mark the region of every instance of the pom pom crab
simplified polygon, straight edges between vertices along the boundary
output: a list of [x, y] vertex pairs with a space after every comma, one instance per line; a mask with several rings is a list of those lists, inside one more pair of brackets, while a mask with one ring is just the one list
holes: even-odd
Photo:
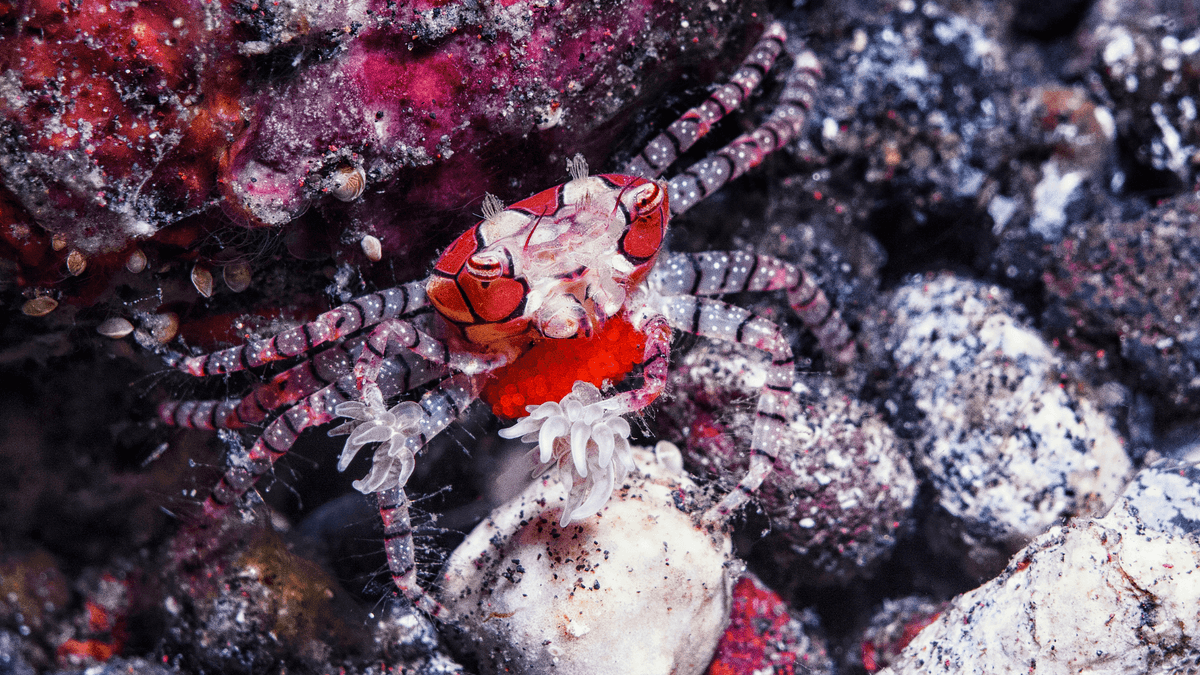
[[[737, 108], [758, 85], [783, 50], [786, 33], [773, 23], [731, 79], [662, 132], [618, 174], [590, 175], [580, 155], [568, 162], [571, 180], [504, 208], [494, 196], [483, 200], [484, 220], [467, 230], [440, 256], [429, 278], [360, 297], [276, 336], [206, 355], [169, 357], [170, 364], [197, 377], [227, 373], [321, 350], [237, 400], [167, 402], [158, 411], [167, 424], [204, 429], [236, 429], [263, 423], [281, 408], [248, 451], [230, 459], [230, 467], [204, 503], [206, 513], [218, 518], [282, 457], [305, 429], [341, 418], [349, 419], [329, 433], [348, 437], [337, 468], [344, 470], [362, 447], [376, 443], [371, 470], [354, 487], [378, 495], [389, 567], [398, 589], [435, 617], [442, 608], [417, 586], [407, 499], [403, 489], [421, 448], [482, 396], [501, 417], [522, 418], [500, 434], [537, 443], [534, 453], [542, 471], [556, 467], [571, 490], [560, 521], [566, 524], [598, 513], [629, 467], [628, 416], [649, 406], [664, 390], [673, 330], [744, 344], [769, 352], [773, 362], [758, 399], [749, 471], [704, 518], [719, 523], [748, 499], [772, 468], [779, 428], [795, 410], [793, 353], [776, 324], [710, 296], [746, 291], [786, 290], [791, 305], [835, 364], [851, 363], [856, 349], [845, 323], [810, 277], [796, 266], [771, 257], [742, 252], [673, 254], [660, 251], [668, 221], [800, 134], [820, 71], [813, 53], [797, 54], [778, 107], [764, 124], [666, 182], [657, 178], [722, 117]], [[599, 386], [619, 380], [640, 364], [642, 385], [605, 398]], [[388, 408], [386, 402], [424, 385], [428, 392]], [[565, 378], [560, 371], [577, 360], [582, 367]]]

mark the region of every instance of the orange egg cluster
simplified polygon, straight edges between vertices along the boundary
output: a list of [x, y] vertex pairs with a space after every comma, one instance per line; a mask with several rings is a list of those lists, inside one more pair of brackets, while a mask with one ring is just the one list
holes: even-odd
[[559, 400], [568, 394], [576, 381], [587, 381], [601, 388], [605, 382], [619, 382], [643, 357], [645, 338], [627, 320], [622, 317], [609, 320], [594, 337], [563, 340], [542, 340], [510, 365], [496, 371], [482, 391], [481, 398], [491, 405], [495, 414], [503, 419], [515, 419], [526, 415], [525, 406]]

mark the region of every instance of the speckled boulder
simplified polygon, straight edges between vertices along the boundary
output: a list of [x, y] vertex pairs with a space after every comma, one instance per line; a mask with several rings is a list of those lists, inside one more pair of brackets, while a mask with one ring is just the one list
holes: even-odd
[[200, 670], [248, 672], [273, 667], [320, 670], [332, 662], [359, 655], [374, 659], [366, 613], [322, 566], [289, 550], [285, 537], [266, 524], [265, 512], [254, 511], [255, 518], [227, 518], [219, 522], [191, 521], [171, 541], [170, 557], [163, 569], [167, 595], [162, 604], [168, 612], [164, 650], [177, 655], [187, 667]]
[[[823, 374], [808, 374], [798, 379], [797, 390], [803, 411], [787, 426], [787, 444], [755, 498], [770, 520], [772, 532], [762, 546], [787, 572], [769, 582], [781, 584], [822, 584], [842, 582], [869, 571], [894, 545], [896, 532], [907, 523], [917, 488], [916, 477], [893, 432], [871, 409], [847, 393], [837, 379]], [[728, 490], [747, 468], [754, 418], [754, 404], [770, 358], [763, 353], [723, 343], [704, 342], [675, 363], [671, 376], [673, 396], [654, 421], [660, 430], [686, 447], [685, 458], [698, 474], [713, 477]]]
[[1129, 675], [1139, 673], [1191, 673], [1200, 667], [1200, 583], [1200, 541], [1196, 534], [1200, 516], [1195, 496], [1200, 490], [1200, 470], [1194, 465], [1165, 462], [1144, 470], [1105, 518], [1049, 531], [1017, 555], [999, 578], [956, 599], [937, 621], [922, 631], [885, 674], [1026, 672], [1033, 667], [1039, 673], [1090, 673], [1094, 675]]
[[1169, 200], [1139, 219], [1125, 222], [1098, 221], [1076, 228], [1072, 236], [1056, 247], [1055, 263], [1044, 277], [1052, 303], [1047, 313], [1048, 323], [1065, 344], [1102, 366], [1115, 366], [1116, 359], [1105, 359], [1103, 350], [1119, 345], [1120, 356], [1135, 368], [1131, 386], [1147, 391], [1161, 404], [1191, 412], [1200, 411], [1200, 198], [1191, 193]]
[[696, 486], [682, 475], [678, 451], [668, 444], [659, 444], [660, 461], [649, 451], [635, 451], [636, 471], [599, 514], [561, 529], [557, 523], [567, 490], [557, 481], [539, 480], [480, 524], [450, 557], [441, 582], [443, 601], [454, 616], [447, 637], [479, 664], [480, 673], [625, 673], [631, 675], [703, 673], [729, 618], [732, 586], [742, 566], [730, 557], [731, 543], [726, 535], [700, 527], [684, 505], [694, 501]]
[[1200, 460], [1184, 461], [1169, 458], [1159, 460], [1137, 474], [1125, 489], [1120, 501], [1143, 525], [1153, 530], [1177, 536], [1188, 535], [1194, 538], [1200, 538]]
[[[432, 621], [415, 609], [406, 601], [395, 598], [383, 611], [383, 615], [375, 626], [373, 635], [376, 652], [394, 673], [415, 673], [419, 675], [464, 675], [462, 666], [449, 657]], [[368, 664], [360, 673], [375, 673]]]
[[[813, 117], [820, 127], [819, 143], [829, 163], [819, 171], [795, 179], [803, 191], [860, 224], [866, 222], [888, 250], [889, 266], [930, 265], [963, 251], [982, 251], [994, 242], [985, 212], [996, 197], [1003, 206], [1005, 224], [1014, 227], [1029, 220], [1032, 183], [1036, 182], [1036, 166], [1021, 155], [1022, 144], [1017, 126], [1021, 75], [1003, 27], [1000, 7], [981, 3], [969, 7], [944, 3], [906, 1], [890, 3], [868, 11], [851, 3], [829, 3], [819, 8], [815, 31], [837, 32], [827, 49], [815, 42], [828, 74]], [[939, 247], [921, 243], [936, 235]], [[1018, 274], [1031, 276], [1022, 264]]]
[[886, 345], [906, 391], [888, 403], [889, 407], [915, 409], [920, 420], [911, 422], [918, 462], [937, 492], [937, 502], [951, 519], [951, 527], [933, 527], [933, 538], [958, 536], [967, 545], [974, 573], [983, 576], [995, 573], [1009, 555], [1064, 517], [1105, 511], [1122, 487], [1131, 466], [1109, 418], [1091, 401], [1086, 390], [1067, 377], [1058, 353], [1020, 319], [1021, 311], [1003, 289], [945, 274], [913, 278], [894, 293], [887, 316], [893, 325]]

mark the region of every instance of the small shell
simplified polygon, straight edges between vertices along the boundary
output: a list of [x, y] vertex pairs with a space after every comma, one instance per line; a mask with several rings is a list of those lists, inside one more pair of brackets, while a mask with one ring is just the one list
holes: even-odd
[[165, 344], [174, 338], [178, 331], [179, 325], [179, 318], [173, 311], [160, 314], [152, 315], [144, 319], [140, 328], [136, 330], [134, 335], [140, 344], [147, 346], [155, 344]]
[[51, 246], [54, 251], [60, 251], [67, 247], [67, 240], [63, 235], [56, 233], [51, 236]]
[[25, 314], [32, 317], [39, 317], [47, 314], [54, 310], [58, 305], [58, 301], [51, 297], [47, 296], [42, 296], [25, 301], [20, 310]]
[[213, 280], [211, 272], [204, 266], [198, 264], [193, 267], [191, 274], [192, 283], [199, 294], [206, 298], [212, 297], [213, 289]]
[[136, 274], [146, 269], [148, 262], [146, 255], [141, 249], [134, 249], [130, 254], [126, 261], [125, 266], [130, 273]]
[[376, 237], [372, 235], [365, 235], [360, 242], [361, 247], [366, 257], [372, 262], [378, 262], [382, 257], [381, 241]]
[[133, 324], [124, 318], [117, 317], [113, 317], [101, 323], [97, 328], [97, 332], [102, 335], [110, 338], [117, 339], [123, 338], [133, 332], [134, 328]]
[[544, 131], [559, 125], [563, 119], [564, 108], [560, 102], [556, 101], [552, 101], [546, 105], [534, 109], [538, 116], [536, 125], [539, 130]]
[[252, 269], [248, 262], [242, 261], [236, 261], [223, 268], [222, 276], [227, 287], [232, 291], [236, 293], [240, 293], [248, 289], [251, 284], [252, 278]]
[[332, 186], [331, 193], [339, 200], [348, 202], [358, 199], [366, 188], [366, 176], [361, 167], [341, 167], [335, 171], [331, 178]]
[[68, 255], [66, 261], [67, 269], [72, 276], [78, 276], [84, 272], [87, 266], [87, 259], [82, 253], [77, 250], [71, 250]]

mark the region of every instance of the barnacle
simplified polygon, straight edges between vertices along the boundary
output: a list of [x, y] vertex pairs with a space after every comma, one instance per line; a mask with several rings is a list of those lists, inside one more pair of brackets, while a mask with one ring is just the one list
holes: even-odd
[[595, 515], [608, 500], [617, 482], [623, 480], [633, 465], [628, 437], [631, 431], [629, 423], [613, 410], [615, 403], [612, 399], [604, 399], [596, 386], [586, 382], [577, 382], [570, 393], [557, 402], [550, 401], [537, 406], [527, 406], [528, 415], [513, 426], [498, 432], [504, 439], [520, 437], [523, 442], [536, 442], [537, 464], [535, 475], [540, 475], [557, 465], [560, 479], [565, 483], [570, 480], [570, 488], [560, 521], [561, 526]]
[[415, 449], [410, 447], [409, 440], [420, 437], [420, 423], [423, 418], [419, 404], [412, 401], [403, 401], [389, 410], [384, 407], [382, 394], [378, 387], [368, 387], [364, 392], [362, 401], [350, 401], [339, 404], [335, 409], [336, 415], [352, 419], [329, 431], [330, 436], [349, 435], [338, 462], [338, 471], [344, 471], [362, 447], [370, 443], [379, 443], [374, 454], [372, 468], [366, 477], [353, 483], [353, 487], [366, 494], [393, 487], [404, 486], [415, 466]]

